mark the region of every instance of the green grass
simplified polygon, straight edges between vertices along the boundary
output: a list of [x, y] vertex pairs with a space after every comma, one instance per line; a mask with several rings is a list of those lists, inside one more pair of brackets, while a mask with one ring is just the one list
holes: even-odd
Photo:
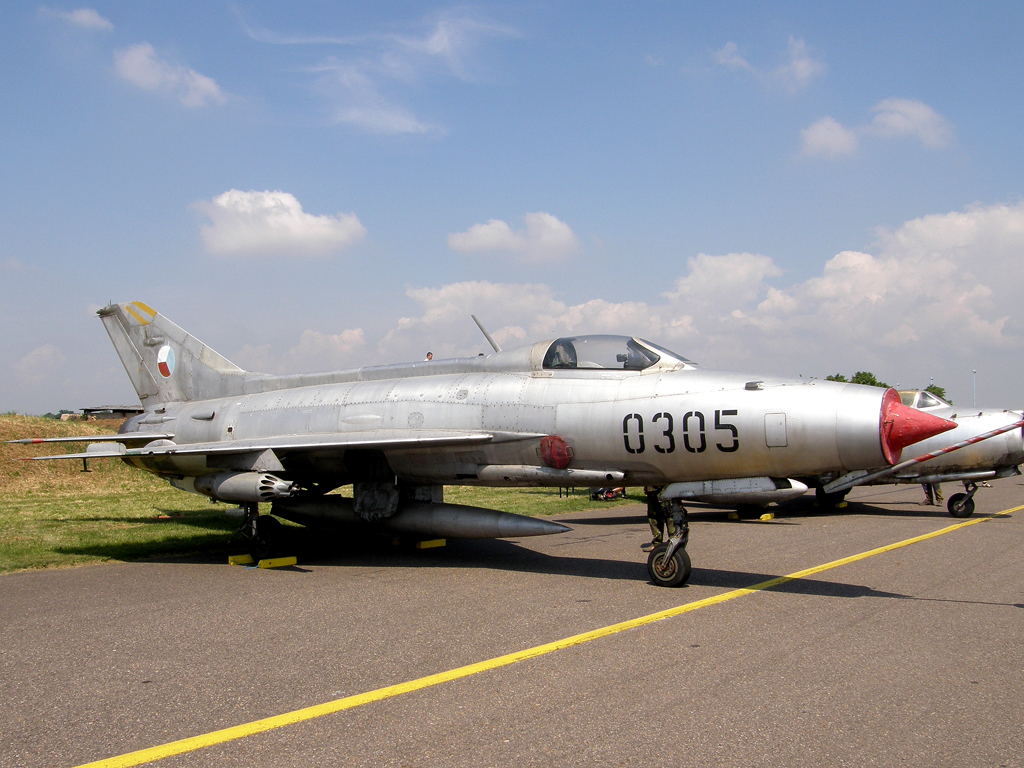
[[[212, 504], [204, 497], [167, 487], [106, 493], [85, 492], [75, 496], [64, 483], [59, 497], [38, 491], [0, 497], [0, 573], [33, 568], [59, 567], [114, 560], [121, 561], [202, 553], [227, 552], [227, 543], [240, 521], [225, 514], [230, 505]], [[555, 515], [644, 501], [638, 492], [623, 501], [591, 502], [584, 488], [577, 495], [559, 496], [557, 489], [512, 489], [457, 487], [445, 487], [445, 501], [529, 515]], [[269, 511], [269, 505], [263, 505], [263, 512]]]
[[[40, 454], [69, 452], [67, 445], [1, 446], [0, 454], [0, 573], [36, 568], [61, 567], [114, 560], [120, 561], [228, 551], [227, 543], [240, 521], [223, 514], [232, 505], [212, 504], [207, 498], [173, 489], [166, 482], [114, 460], [91, 460], [89, 474], [82, 473], [80, 461], [26, 462], [17, 460]], [[627, 500], [591, 502], [586, 488], [568, 495], [555, 489], [530, 488], [514, 489], [446, 486], [445, 501], [534, 516], [548, 516], [643, 502], [643, 494], [635, 488]], [[54, 421], [0, 414], [0, 440], [78, 434], [103, 434], [113, 431], [111, 425]], [[350, 486], [341, 492], [351, 495]]]

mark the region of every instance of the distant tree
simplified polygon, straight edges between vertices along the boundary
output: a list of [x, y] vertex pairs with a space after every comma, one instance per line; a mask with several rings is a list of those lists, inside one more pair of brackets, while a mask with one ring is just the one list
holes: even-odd
[[851, 383], [873, 386], [884, 388], [888, 388], [889, 385], [878, 380], [873, 373], [864, 371], [857, 371], [850, 379]]
[[839, 382], [848, 382], [848, 380], [843, 374], [837, 373], [838, 374], [830, 375], [826, 376], [826, 380], [830, 381]]
[[923, 390], [933, 394], [951, 404], [953, 402], [947, 396], [944, 388], [937, 385], [932, 384]]
[[77, 412], [71, 410], [65, 409], [61, 409], [55, 414], [50, 412], [43, 414], [42, 418], [50, 419], [59, 420], [61, 415], [66, 414], [73, 414]]

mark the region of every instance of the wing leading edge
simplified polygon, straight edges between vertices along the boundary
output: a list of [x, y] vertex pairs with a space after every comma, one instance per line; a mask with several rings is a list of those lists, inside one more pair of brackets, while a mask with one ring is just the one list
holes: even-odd
[[[97, 445], [84, 453], [33, 457], [27, 460], [83, 459], [113, 457], [120, 458], [170, 456], [250, 454], [271, 450], [278, 454], [363, 449], [400, 450], [477, 445], [486, 443], [538, 439], [545, 435], [532, 433], [476, 432], [424, 430], [410, 434], [410, 430], [375, 430], [371, 432], [357, 432], [275, 437], [261, 439], [199, 443], [179, 445], [160, 435], [147, 435], [152, 441], [147, 445], [136, 448], [126, 448], [124, 435], [104, 437], [111, 446]], [[30, 444], [34, 440], [16, 441]]]

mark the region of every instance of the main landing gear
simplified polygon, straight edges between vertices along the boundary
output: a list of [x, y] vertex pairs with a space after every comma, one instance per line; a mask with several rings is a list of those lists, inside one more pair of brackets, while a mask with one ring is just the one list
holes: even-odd
[[964, 481], [964, 486], [966, 493], [958, 493], [950, 497], [947, 503], [947, 509], [950, 515], [959, 518], [966, 518], [971, 516], [975, 509], [975, 504], [973, 498], [978, 489], [978, 485], [974, 482]]
[[244, 512], [243, 521], [230, 541], [241, 539], [245, 544], [249, 552], [257, 561], [271, 556], [275, 547], [280, 539], [282, 526], [278, 519], [269, 515], [259, 515], [259, 505], [255, 503], [245, 503], [241, 505]]
[[648, 556], [647, 567], [652, 583], [658, 586], [669, 587], [676, 587], [686, 583], [691, 573], [691, 562], [685, 548], [688, 542], [689, 530], [686, 510], [677, 498], [668, 502], [669, 510], [675, 524], [676, 532], [668, 541], [655, 546]]

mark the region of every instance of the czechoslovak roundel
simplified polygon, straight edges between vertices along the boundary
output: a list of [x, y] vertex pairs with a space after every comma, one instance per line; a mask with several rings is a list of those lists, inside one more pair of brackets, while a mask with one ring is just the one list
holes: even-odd
[[173, 373], [175, 365], [175, 357], [173, 349], [169, 345], [165, 345], [158, 350], [157, 361], [157, 366], [160, 373], [164, 378], [169, 378]]

